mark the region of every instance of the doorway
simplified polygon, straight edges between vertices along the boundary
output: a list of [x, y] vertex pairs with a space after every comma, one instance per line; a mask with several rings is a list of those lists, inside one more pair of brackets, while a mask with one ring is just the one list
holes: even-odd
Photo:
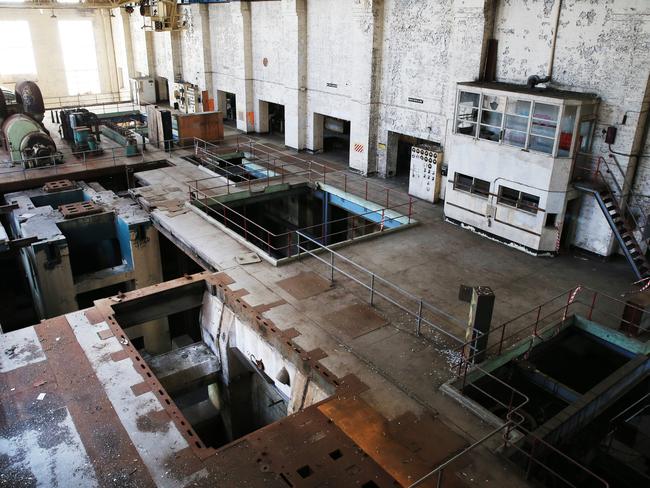
[[315, 113], [314, 116], [314, 131], [313, 150], [322, 152], [327, 155], [329, 160], [347, 165], [349, 164], [350, 150], [350, 139], [351, 125], [350, 121], [338, 118]]
[[223, 118], [224, 124], [231, 126], [236, 126], [237, 122], [237, 105], [236, 96], [234, 93], [222, 91], [217, 91], [217, 101], [219, 110], [223, 113]]
[[260, 100], [259, 103], [259, 117], [258, 115], [259, 125], [256, 132], [268, 134], [270, 139], [276, 139], [278, 143], [284, 145], [285, 123], [285, 112], [284, 105]]
[[436, 143], [408, 135], [390, 131], [388, 132], [387, 161], [386, 175], [393, 178], [403, 186], [408, 187], [410, 174], [411, 152], [412, 148], [423, 144], [432, 145], [437, 145]]

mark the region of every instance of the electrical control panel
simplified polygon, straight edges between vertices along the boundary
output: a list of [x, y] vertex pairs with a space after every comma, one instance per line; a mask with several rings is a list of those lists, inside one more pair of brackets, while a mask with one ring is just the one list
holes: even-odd
[[409, 194], [415, 197], [434, 203], [440, 199], [443, 154], [440, 148], [424, 146], [414, 146], [411, 151], [410, 173], [409, 186]]

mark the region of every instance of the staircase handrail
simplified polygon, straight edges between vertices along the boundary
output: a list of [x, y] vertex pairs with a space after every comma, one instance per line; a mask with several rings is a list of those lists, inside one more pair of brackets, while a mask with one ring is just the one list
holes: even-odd
[[[600, 177], [608, 192], [620, 208], [620, 205], [616, 198], [614, 193], [607, 179], [601, 170], [601, 165], [604, 165], [607, 173], [611, 174], [616, 187], [617, 192], [622, 199], [623, 193], [622, 188], [615, 177], [609, 164], [604, 157], [600, 156], [597, 161], [597, 166], [595, 171], [595, 175]], [[634, 205], [631, 201], [631, 194], [628, 194], [628, 201], [626, 205], [629, 211], [625, 214], [630, 216], [630, 217], [641, 234], [644, 241], [648, 240], [644, 235], [644, 229], [647, 224], [647, 216], [644, 220], [644, 225], [642, 226], [632, 210], [638, 211], [639, 215], [645, 217], [645, 215], [640, 207]], [[614, 158], [617, 168], [622, 175], [624, 174], [617, 160]], [[625, 218], [623, 214], [620, 217]]]

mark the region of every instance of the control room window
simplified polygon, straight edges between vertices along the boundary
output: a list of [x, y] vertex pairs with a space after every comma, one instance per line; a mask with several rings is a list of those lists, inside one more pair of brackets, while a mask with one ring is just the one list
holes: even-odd
[[100, 92], [100, 86], [93, 26], [91, 20], [63, 20], [58, 22], [59, 32], [69, 95], [95, 94]]
[[490, 186], [490, 182], [459, 173], [455, 173], [454, 184], [454, 189], [472, 193], [480, 196], [487, 197], [489, 196]]
[[540, 197], [523, 192], [506, 187], [500, 186], [498, 199], [498, 203], [505, 205], [514, 207], [527, 212], [534, 213], [538, 213], [539, 203], [539, 198]]
[[501, 138], [501, 131], [503, 119], [503, 114], [506, 104], [506, 96], [484, 95], [481, 110], [479, 138], [498, 142]]
[[524, 148], [526, 145], [531, 106], [531, 102], [529, 101], [508, 97], [507, 104], [504, 137], [505, 144]]
[[36, 70], [30, 29], [28, 21], [0, 21], [0, 45], [2, 45], [2, 55], [0, 61], [0, 75], [36, 75]]
[[554, 146], [558, 120], [559, 106], [535, 102], [533, 111], [529, 145], [531, 150], [552, 154]]
[[465, 92], [461, 91], [459, 95], [459, 100], [457, 110], [457, 117], [456, 128], [458, 133], [474, 136], [476, 135], [478, 118], [480, 95], [476, 93]]
[[573, 105], [566, 105], [564, 108], [561, 120], [560, 129], [560, 136], [558, 148], [558, 157], [566, 157], [570, 156], [577, 113], [577, 106]]

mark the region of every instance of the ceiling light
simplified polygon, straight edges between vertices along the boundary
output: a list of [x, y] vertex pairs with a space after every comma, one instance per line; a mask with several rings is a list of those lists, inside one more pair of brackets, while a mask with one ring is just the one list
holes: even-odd
[[57, 18], [57, 16], [55, 14], [53, 9], [51, 10], [51, 14], [50, 18]]

